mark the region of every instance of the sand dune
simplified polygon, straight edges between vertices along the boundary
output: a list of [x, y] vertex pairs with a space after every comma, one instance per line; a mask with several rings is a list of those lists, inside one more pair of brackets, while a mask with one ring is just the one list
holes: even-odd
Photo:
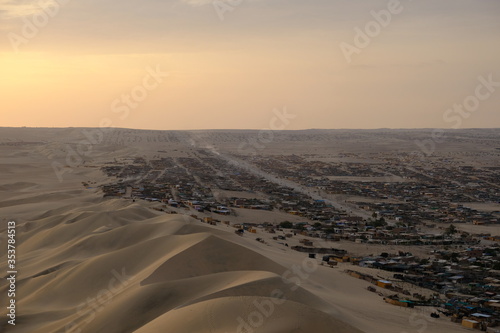
[[[101, 333], [154, 333], [158, 332], [195, 333], [287, 333], [291, 332], [338, 333], [381, 332], [389, 333], [420, 332], [425, 324], [426, 332], [453, 333], [466, 330], [444, 318], [430, 322], [428, 313], [394, 307], [386, 303], [376, 294], [367, 291], [368, 282], [351, 278], [338, 269], [320, 266], [298, 282], [285, 278], [292, 268], [303, 264], [308, 254], [296, 252], [273, 240], [271, 234], [259, 231], [258, 235], [236, 236], [228, 226], [209, 226], [185, 215], [170, 215], [151, 209], [152, 203], [104, 198], [96, 186], [110, 181], [99, 169], [99, 163], [121, 157], [150, 156], [167, 149], [175, 156], [185, 154], [188, 135], [182, 132], [115, 130], [105, 137], [105, 144], [96, 146], [88, 163], [96, 163], [94, 167], [78, 165], [65, 175], [63, 182], [58, 182], [50, 163], [58, 158], [66, 158], [68, 144], [82, 139], [81, 129], [1, 129], [0, 138], [0, 235], [3, 245], [6, 235], [6, 221], [17, 221], [17, 256], [18, 268], [16, 298], [18, 309], [16, 326], [8, 325], [4, 297], [8, 288], [6, 282], [6, 254], [2, 249], [0, 259], [0, 331], [19, 333]], [[336, 140], [334, 136], [323, 137], [300, 131], [292, 134], [282, 133], [275, 144], [276, 151], [282, 153], [283, 147], [308, 137], [324, 141], [322, 149]], [[286, 217], [270, 212], [238, 210], [240, 221], [281, 221]], [[238, 147], [234, 137], [240, 137], [242, 132], [227, 133], [199, 132], [200, 138], [224, 145]], [[255, 237], [264, 237], [265, 244], [255, 241]], [[81, 184], [90, 180], [93, 188]], [[339, 136], [351, 134], [338, 131]]]
[[[180, 215], [164, 215], [134, 203], [117, 200], [105, 200], [95, 204], [88, 204], [81, 207], [64, 206], [39, 215], [38, 219], [20, 226], [18, 239], [21, 244], [18, 249], [23, 267], [18, 280], [18, 301], [23, 310], [18, 316], [19, 326], [9, 328], [9, 332], [60, 332], [80, 329], [84, 332], [156, 332], [160, 326], [176, 332], [238, 332], [238, 313], [243, 319], [255, 300], [265, 300], [276, 307], [275, 313], [256, 328], [254, 332], [311, 332], [358, 332], [357, 330], [326, 314], [327, 303], [302, 288], [292, 291], [280, 278], [286, 268], [262, 255], [222, 238], [216, 234], [225, 233], [202, 226], [199, 221]], [[274, 290], [284, 290], [285, 302], [275, 297], [276, 305], [269, 300]], [[218, 318], [211, 318], [211, 310]], [[301, 320], [302, 315], [312, 319]], [[5, 287], [1, 287], [0, 293], [5, 292]]]
[[[249, 308], [255, 308], [255, 304], [271, 304], [272, 300], [267, 298], [251, 297], [230, 297], [198, 303], [194, 305], [173, 310], [163, 315], [134, 332], [143, 333], [163, 332], [167, 326], [172, 332], [191, 333], [217, 333], [236, 332], [287, 333], [292, 332], [299, 333], [322, 332], [361, 332], [321, 312], [302, 304], [289, 301], [274, 307], [267, 307], [271, 317], [266, 318], [265, 314], [243, 318], [240, 314], [248, 312]], [[234, 323], [227, 318], [235, 318], [239, 326], [235, 328]]]
[[27, 189], [28, 189], [39, 186], [37, 185], [39, 184], [28, 182], [15, 182], [17, 183], [12, 183], [1, 185], [0, 186], [0, 191], [21, 191]]

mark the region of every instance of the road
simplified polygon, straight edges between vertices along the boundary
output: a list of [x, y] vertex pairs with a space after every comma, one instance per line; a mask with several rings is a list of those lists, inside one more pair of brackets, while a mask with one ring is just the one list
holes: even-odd
[[372, 216], [371, 214], [355, 205], [350, 203], [341, 203], [333, 199], [334, 196], [316, 188], [311, 188], [289, 180], [280, 178], [261, 169], [252, 164], [238, 158], [224, 154], [220, 154], [219, 157], [224, 159], [232, 164], [240, 167], [255, 175], [266, 179], [281, 186], [285, 186], [291, 188], [295, 191], [309, 196], [315, 200], [324, 200], [326, 203], [331, 205], [338, 210], [347, 212], [353, 215], [362, 217], [366, 219]]

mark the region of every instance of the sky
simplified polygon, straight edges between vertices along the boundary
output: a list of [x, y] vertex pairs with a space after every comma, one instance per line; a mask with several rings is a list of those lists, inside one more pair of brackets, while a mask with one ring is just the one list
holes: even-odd
[[461, 128], [500, 127], [500, 1], [496, 0], [202, 0], [0, 0], [0, 126], [57, 127], [93, 127], [106, 126], [145, 129], [277, 129], [275, 119], [278, 113], [287, 115], [288, 121], [278, 129], [340, 128]]

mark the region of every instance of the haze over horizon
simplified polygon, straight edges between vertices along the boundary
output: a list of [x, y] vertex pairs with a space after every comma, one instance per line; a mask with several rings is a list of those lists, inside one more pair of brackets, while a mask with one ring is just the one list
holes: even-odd
[[284, 109], [290, 116], [283, 129], [472, 128], [500, 128], [500, 69], [497, 62], [500, 57], [500, 2], [494, 0], [392, 1], [375, 1], [319, 0], [312, 2], [293, 0], [245, 0], [220, 3], [208, 0], [132, 1], [66, 1], [0, 0], [0, 64], [2, 100], [1, 126], [27, 127], [98, 127], [104, 123], [114, 127], [163, 130], [232, 129], [268, 129]]
[[[287, 132], [306, 131], [386, 131], [414, 131], [437, 130], [447, 130], [447, 128], [428, 127], [426, 128], [313, 128], [291, 129], [285, 129], [281, 130], [277, 129], [272, 130], [273, 131]], [[255, 131], [270, 130], [267, 128], [203, 128], [193, 129], [189, 128], [181, 129], [157, 128], [159, 129], [145, 128], [119, 127], [113, 127], [113, 126], [108, 129], [120, 130], [145, 131], [185, 131], [189, 132], [204, 131], [224, 132], [225, 131]], [[102, 128], [103, 132], [109, 128], [104, 128], [97, 126], [90, 127], [84, 126], [0, 126], [0, 128], [25, 129], [80, 129], [78, 128], [87, 129], [97, 129]], [[500, 127], [472, 127], [468, 128], [462, 128], [456, 129], [457, 130], [500, 130]], [[455, 129], [451, 128], [449, 130], [455, 130]]]

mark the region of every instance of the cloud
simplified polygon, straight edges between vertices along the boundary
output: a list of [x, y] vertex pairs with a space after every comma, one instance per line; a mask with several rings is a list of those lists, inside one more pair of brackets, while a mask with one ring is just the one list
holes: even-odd
[[0, 0], [0, 17], [7, 20], [12, 19], [16, 19], [37, 14], [51, 7], [60, 6], [55, 0]]

